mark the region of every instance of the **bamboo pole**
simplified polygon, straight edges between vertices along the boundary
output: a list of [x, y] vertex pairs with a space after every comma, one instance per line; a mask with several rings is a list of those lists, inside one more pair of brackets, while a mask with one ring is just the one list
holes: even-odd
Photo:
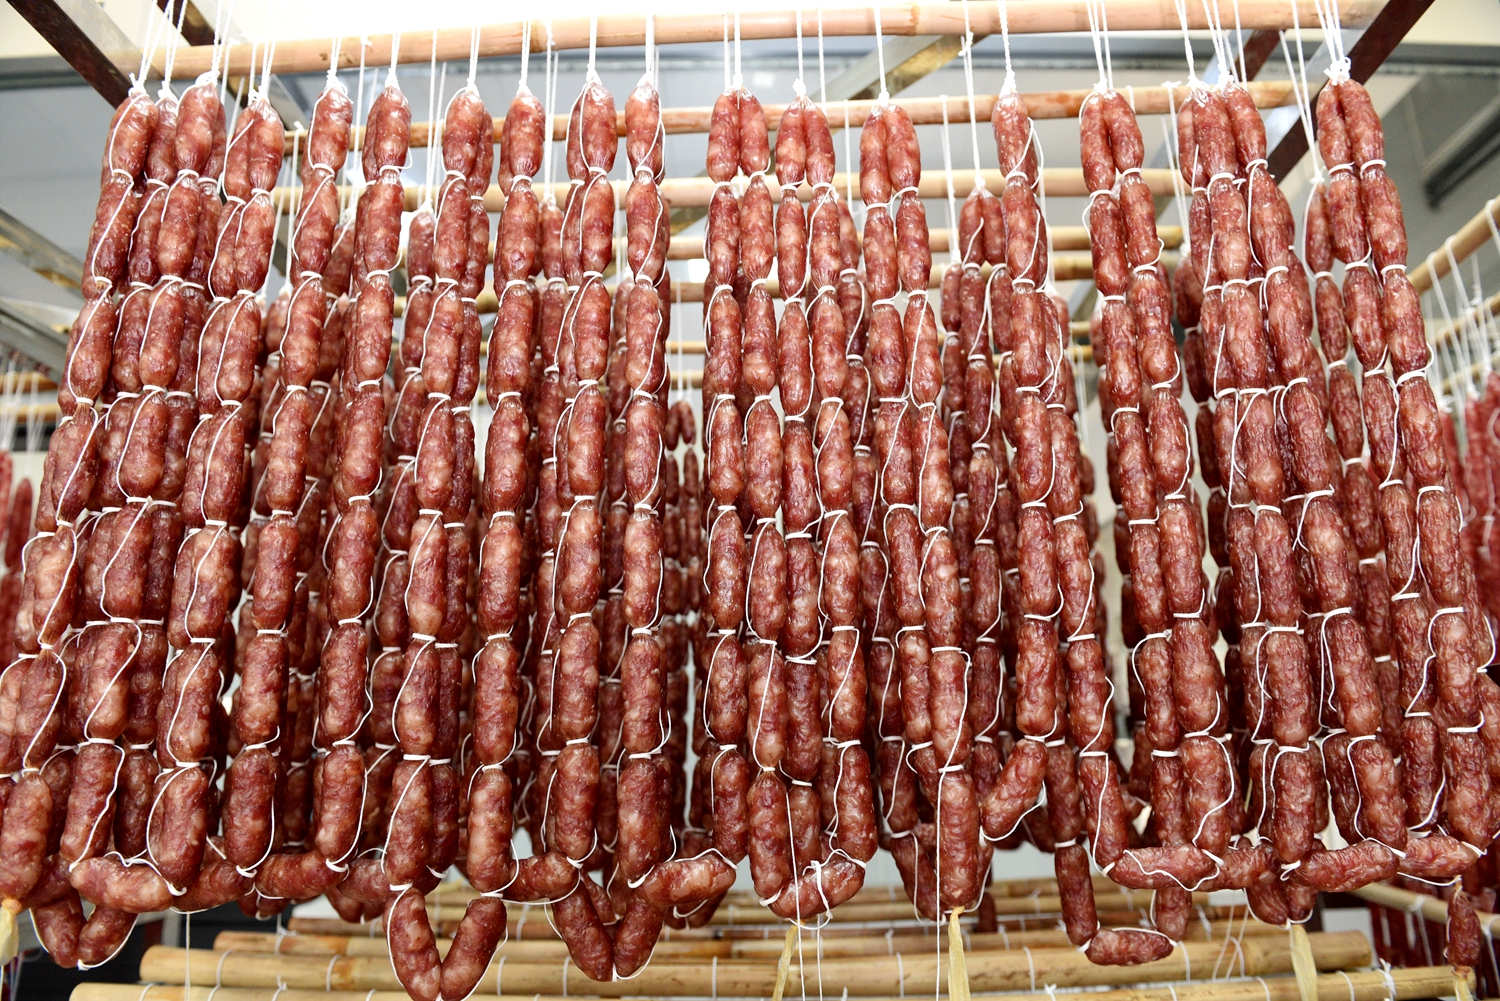
[[[1051, 877], [1031, 878], [993, 881], [986, 890], [991, 897], [1023, 897], [1041, 894], [1056, 896], [1058, 883]], [[903, 902], [907, 900], [904, 889], [899, 885], [863, 886], [846, 903], [882, 903]], [[441, 884], [427, 895], [429, 901], [467, 901], [481, 895], [461, 879]], [[754, 904], [759, 900], [753, 891], [730, 890], [724, 894], [721, 904], [747, 906]], [[1111, 893], [1126, 892], [1106, 876], [1094, 873], [1091, 880], [1096, 892]], [[1149, 903], [1150, 891], [1141, 891], [1142, 904]], [[677, 351], [676, 342], [668, 341], [668, 352]], [[512, 905], [512, 912], [528, 905]], [[698, 353], [702, 352], [702, 342], [696, 342]]]
[[[271, 954], [388, 956], [388, 946], [384, 937], [268, 933], [228, 930], [215, 936], [214, 950]], [[776, 963], [781, 953], [783, 943], [773, 940], [717, 938], [658, 942], [654, 956], [655, 962], [684, 957], [720, 957]], [[889, 936], [869, 934], [823, 939], [820, 948], [825, 958], [890, 954], [894, 951], [911, 952], [947, 947], [947, 937], [905, 931]], [[1055, 928], [999, 933], [965, 932], [966, 951], [981, 952], [1068, 947], [1066, 932]], [[1254, 920], [1230, 920], [1188, 924], [1187, 940], [1220, 942], [1228, 959], [1234, 960], [1235, 943], [1243, 938], [1285, 934], [1283, 929]], [[508, 962], [560, 962], [567, 949], [562, 940], [513, 940], [504, 944], [499, 955], [508, 956]], [[446, 955], [452, 939], [442, 937], [438, 942], [439, 951]], [[813, 932], [804, 932], [804, 940], [811, 949], [817, 937]]]
[[[1397, 910], [1420, 913], [1426, 921], [1445, 925], [1449, 916], [1447, 902], [1438, 897], [1418, 893], [1383, 883], [1373, 883], [1350, 891], [1353, 895], [1371, 903]], [[1500, 920], [1500, 914], [1476, 912], [1480, 925], [1493, 933], [1498, 930], [1496, 922]]]
[[[945, 98], [897, 98], [890, 102], [906, 110], [915, 125], [942, 125], [945, 103], [949, 122], [961, 122], [969, 118], [969, 100], [964, 96]], [[1091, 89], [1030, 92], [1021, 95], [1033, 120], [1076, 118]], [[1186, 85], [1173, 88], [1170, 96], [1166, 87], [1142, 87], [1133, 89], [1136, 114], [1167, 114], [1183, 104], [1191, 92]], [[699, 134], [708, 132], [712, 108], [705, 106], [661, 109], [661, 119], [665, 134]], [[1289, 81], [1250, 82], [1247, 87], [1258, 108], [1267, 109], [1295, 105], [1296, 100]], [[434, 125], [430, 122], [413, 122], [410, 128], [409, 148], [425, 148], [431, 143]], [[862, 127], [877, 100], [847, 101], [850, 127]], [[974, 116], [981, 121], [989, 119], [999, 95], [987, 94], [974, 96]], [[787, 104], [763, 104], [769, 129], [776, 130]], [[565, 141], [569, 115], [553, 115], [552, 140]], [[844, 101], [829, 104], [832, 129], [843, 128]], [[363, 125], [351, 129], [350, 148], [362, 146]], [[491, 141], [499, 143], [505, 118], [495, 117]], [[624, 111], [617, 111], [617, 135], [625, 137]], [[286, 156], [291, 154], [292, 140], [289, 134], [285, 146]]]
[[[1088, 251], [1092, 247], [1086, 226], [1050, 226], [1048, 232], [1050, 249], [1054, 252], [1063, 251]], [[702, 259], [704, 255], [703, 238], [701, 234], [672, 236], [668, 245], [667, 260], [685, 260]], [[1164, 249], [1175, 250], [1182, 246], [1183, 232], [1180, 226], [1158, 225], [1157, 233]], [[934, 253], [949, 253], [951, 230], [947, 228], [930, 227], [928, 239], [929, 249]], [[625, 245], [624, 239], [615, 239], [616, 253]], [[494, 253], [494, 245], [492, 241], [489, 252], [492, 261]]]
[[[400, 989], [388, 957], [281, 955], [270, 963], [264, 954], [242, 954], [152, 946], [144, 953], [139, 970], [142, 981], [179, 984], [187, 974], [192, 982], [244, 987], [360, 991]], [[604, 997], [689, 995], [694, 996], [763, 997], [771, 994], [776, 970], [772, 964], [742, 960], [650, 964], [631, 981], [594, 983], [565, 960], [558, 964], [494, 964], [475, 989], [481, 995], [507, 991], [523, 995], [593, 993]], [[1218, 942], [1192, 942], [1178, 945], [1167, 959], [1134, 967], [1099, 967], [1074, 948], [978, 953], [968, 957], [968, 976], [975, 991], [1039, 990], [1045, 983], [1059, 987], [1112, 986], [1181, 979], [1213, 968], [1222, 951]], [[844, 987], [852, 997], [888, 996], [895, 984], [903, 995], [942, 987], [948, 966], [939, 955], [923, 950], [920, 954], [825, 960], [819, 965], [823, 981]], [[1372, 961], [1369, 941], [1362, 933], [1351, 931], [1310, 935], [1313, 956], [1320, 970], [1328, 971], [1365, 965]], [[1244, 976], [1288, 973], [1293, 963], [1286, 937], [1251, 937], [1241, 942]], [[496, 978], [503, 968], [503, 984]]]
[[[1083, 252], [1064, 252], [1052, 255], [1054, 278], [1058, 281], [1090, 279], [1093, 275], [1091, 255]], [[673, 282], [670, 301], [674, 303], [699, 303], [703, 302], [704, 282]], [[491, 314], [497, 311], [498, 301], [492, 285], [487, 285], [475, 301], [479, 314]], [[940, 289], [943, 265], [933, 267], [929, 280], [929, 289]], [[1161, 262], [1169, 273], [1175, 270], [1178, 260], [1177, 253], [1162, 253]], [[765, 286], [773, 297], [779, 297], [779, 281], [771, 277]], [[405, 296], [396, 296], [394, 302], [395, 316], [404, 314]], [[987, 275], [989, 270], [986, 264], [982, 272]]]
[[[379, 991], [369, 992], [290, 989], [195, 986], [186, 991], [180, 986], [103, 983], [83, 983], [74, 988], [70, 1001], [409, 1001], [404, 991]], [[1005, 1001], [1299, 1001], [1300, 996], [1295, 978], [1278, 976], [1244, 980], [1197, 981], [1166, 986], [1128, 988], [1100, 991], [1069, 991], [1017, 993]], [[1321, 974], [1317, 979], [1317, 1001], [1410, 1001], [1443, 996], [1452, 990], [1453, 978], [1447, 967], [1417, 967], [1401, 969]], [[512, 1001], [565, 1001], [554, 996], [499, 995]], [[899, 1001], [895, 997], [871, 1001]]]
[[[1479, 383], [1484, 367], [1483, 353], [1490, 351], [1489, 342], [1480, 349], [1481, 357], [1447, 376], [1441, 384], [1442, 392], [1452, 394], [1460, 380], [1464, 377], [1466, 367], [1468, 377]], [[1477, 327], [1485, 318], [1500, 315], [1500, 292], [1489, 298], [1476, 309], [1466, 307], [1465, 314]], [[1456, 320], [1453, 325], [1444, 328], [1430, 339], [1434, 347], [1445, 347], [1454, 337], [1459, 336], [1465, 320]], [[1492, 369], [1500, 366], [1500, 353], [1491, 354], [1489, 361]]]
[[[1000, 32], [998, 6], [976, 3], [966, 12], [940, 0], [879, 7], [880, 29], [885, 36], [912, 35], [963, 36], [970, 26], [976, 37]], [[558, 18], [549, 23], [554, 48], [581, 49], [589, 46], [593, 35], [598, 48], [644, 45], [646, 24], [643, 13], [600, 16], [592, 25], [589, 17]], [[1008, 30], [1014, 34], [1089, 31], [1086, 0], [1012, 0], [1008, 5]], [[468, 59], [473, 28], [464, 26], [415, 30], [397, 52], [397, 63], [427, 62], [435, 50], [439, 62]], [[656, 15], [654, 28], [656, 44], [716, 42], [724, 37], [724, 20], [719, 10]], [[1180, 31], [1182, 26], [1173, 7], [1155, 0], [1115, 0], [1110, 9], [1111, 31]], [[482, 58], [519, 54], [525, 29], [530, 27], [530, 50], [538, 54], [547, 46], [547, 25], [529, 20], [496, 23], [478, 28], [478, 55]], [[793, 38], [800, 22], [805, 35], [818, 30], [814, 18], [799, 9], [744, 11], [738, 19], [741, 39]], [[323, 37], [278, 40], [272, 70], [278, 73], [311, 72], [329, 69], [332, 39]], [[390, 63], [395, 40], [391, 34], [352, 35], [340, 41], [339, 66], [351, 69], [363, 60], [371, 67]], [[872, 7], [834, 7], [821, 10], [821, 34], [831, 37], [875, 35], [877, 10]], [[1286, 0], [1240, 0], [1238, 24], [1245, 30], [1292, 28], [1294, 13]], [[175, 73], [186, 80], [212, 68], [212, 45], [183, 47], [175, 54]], [[1341, 20], [1349, 27], [1365, 26], [1384, 5], [1384, 0], [1337, 0]], [[230, 45], [223, 54], [226, 72], [243, 74], [252, 71], [252, 44]], [[1202, 5], [1187, 4], [1187, 28], [1201, 30], [1211, 27]], [[1303, 26], [1318, 23], [1314, 0], [1298, 0], [1296, 17]], [[167, 55], [159, 52], [152, 61], [153, 71], [159, 75]], [[264, 58], [262, 46], [253, 55]]]
[[[716, 184], [707, 177], [665, 178], [658, 187], [672, 208], [708, 207]], [[1046, 193], [1054, 197], [1087, 197], [1081, 168], [1046, 168], [1042, 172]], [[929, 170], [924, 171], [917, 190], [923, 199], [947, 198], [946, 171]], [[1154, 196], [1166, 197], [1173, 195], [1172, 170], [1165, 168], [1146, 168], [1140, 172]], [[299, 186], [279, 186], [272, 193], [273, 204], [290, 213], [297, 211], [303, 189]], [[422, 185], [404, 185], [404, 211], [415, 211], [427, 194], [436, 195], [436, 190]], [[975, 173], [971, 171], [953, 171], [954, 196], [964, 199], [973, 188]], [[485, 211], [498, 214], [504, 207], [504, 197], [498, 185], [491, 183], [484, 196]], [[981, 171], [987, 188], [998, 193], [1004, 189], [1004, 175], [997, 169]], [[610, 182], [615, 191], [617, 204], [623, 206], [629, 181], [615, 180]], [[857, 185], [858, 178], [841, 172], [834, 175], [834, 187], [842, 192], [851, 181]], [[552, 193], [559, 206], [565, 201], [569, 184], [552, 184]], [[804, 183], [797, 191], [801, 201], [811, 201], [812, 188]], [[770, 189], [772, 202], [780, 202], [781, 188], [773, 183]], [[341, 200], [352, 194], [349, 186], [340, 186], [339, 193]], [[547, 190], [547, 185], [538, 183], [536, 187], [539, 196]]]
[[1462, 227], [1440, 245], [1439, 250], [1411, 272], [1409, 276], [1413, 287], [1420, 293], [1428, 291], [1436, 280], [1440, 280], [1451, 272], [1447, 254], [1441, 251], [1443, 246], [1450, 247], [1457, 262], [1461, 263], [1492, 238], [1490, 219], [1500, 225], [1500, 195], [1485, 203], [1484, 207]]
[[[711, 925], [694, 929], [662, 929], [662, 941], [695, 941], [709, 939], [774, 942], [778, 950], [786, 927], [785, 922], [764, 920], [753, 924]], [[878, 922], [845, 922], [826, 924], [821, 932], [824, 941], [878, 935], [883, 944], [885, 933], [926, 936], [930, 948], [933, 928], [908, 916], [907, 920]], [[384, 934], [379, 918], [366, 924], [350, 924], [335, 918], [294, 917], [287, 920], [287, 929], [293, 933], [370, 938], [378, 938]], [[531, 941], [556, 940], [558, 935], [548, 922], [543, 908], [537, 906], [528, 914], [513, 918], [508, 931], [510, 939]], [[1035, 930], [1048, 930], [1057, 928], [1058, 914], [1026, 914], [997, 917], [997, 925], [1011, 935]], [[1149, 894], [1142, 894], [1137, 908], [1098, 911], [1098, 919], [1104, 926], [1135, 926], [1149, 914]], [[1244, 913], [1243, 906], [1200, 905], [1194, 909], [1201, 921], [1242, 920]], [[438, 934], [452, 934], [463, 912], [458, 907], [446, 906], [439, 914], [429, 913]]]

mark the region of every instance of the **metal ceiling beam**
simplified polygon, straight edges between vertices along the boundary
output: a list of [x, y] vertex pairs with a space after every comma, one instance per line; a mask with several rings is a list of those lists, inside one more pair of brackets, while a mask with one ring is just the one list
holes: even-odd
[[11, 4], [95, 90], [115, 107], [125, 100], [130, 88], [128, 73], [139, 62], [140, 52], [95, 0], [10, 0]]
[[41, 366], [55, 374], [63, 371], [67, 342], [67, 327], [61, 325], [62, 313], [54, 308], [0, 297], [0, 346], [14, 350], [32, 359]]
[[[1358, 40], [1348, 51], [1351, 79], [1363, 83], [1367, 82], [1431, 5], [1434, 0], [1402, 0], [1386, 4], [1361, 34]], [[1299, 118], [1268, 157], [1269, 171], [1279, 181], [1284, 180], [1309, 150], [1309, 139]], [[1318, 94], [1314, 93], [1309, 96], [1315, 107]]]
[[[886, 88], [891, 95], [898, 94], [916, 82], [959, 56], [963, 39], [958, 36], [899, 36], [886, 41], [882, 51], [886, 72]], [[866, 100], [877, 98], [881, 88], [880, 57], [873, 51], [851, 65], [827, 84], [825, 101]], [[982, 36], [976, 36], [975, 42], [982, 40]]]
[[4, 210], [0, 208], [0, 249], [7, 253], [57, 286], [73, 291], [80, 291], [83, 272], [82, 262]]

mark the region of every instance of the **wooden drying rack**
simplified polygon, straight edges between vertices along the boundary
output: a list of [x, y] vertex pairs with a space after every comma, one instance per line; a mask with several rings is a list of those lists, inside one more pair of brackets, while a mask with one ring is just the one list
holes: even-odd
[[[1360, 932], [1305, 933], [1264, 925], [1250, 918], [1245, 907], [1212, 906], [1202, 893], [1186, 940], [1163, 960], [1137, 967], [1097, 967], [1068, 942], [1060, 928], [1055, 882], [1041, 879], [996, 883], [989, 890], [996, 930], [982, 933], [967, 916], [962, 939], [971, 991], [1015, 991], [1015, 1001], [1401, 1001], [1453, 993], [1455, 975], [1445, 966], [1370, 972], [1371, 944]], [[818, 931], [791, 932], [747, 893], [731, 893], [708, 926], [682, 931], [665, 930], [650, 965], [630, 982], [594, 983], [576, 970], [541, 907], [512, 907], [509, 933], [475, 994], [546, 999], [581, 996], [674, 998], [769, 997], [775, 989], [779, 960], [791, 955], [788, 997], [822, 988], [861, 998], [915, 997], [948, 987], [948, 935], [917, 920], [899, 889], [867, 888], [831, 913], [831, 922]], [[378, 923], [362, 926], [332, 920], [292, 918], [287, 932], [221, 932], [210, 949], [148, 948], [140, 964], [141, 984], [81, 984], [71, 1001], [399, 1001], [405, 996], [396, 982]], [[1095, 876], [1102, 921], [1135, 925], [1149, 904], [1150, 894], [1130, 894]], [[473, 891], [462, 885], [447, 884], [427, 899], [438, 930], [449, 934]]]
[[[827, 37], [875, 36], [878, 16], [881, 33], [886, 36], [999, 34], [1000, 6], [992, 3], [957, 4], [936, 0], [877, 7], [837, 7], [820, 9], [746, 10], [737, 15], [740, 38], [750, 40], [793, 38], [800, 31], [809, 39], [819, 32]], [[586, 49], [592, 42], [600, 48], [644, 45], [647, 19], [642, 12], [602, 16], [558, 18], [547, 25], [541, 20], [509, 21], [478, 27], [477, 54], [482, 58], [520, 54], [528, 31], [530, 52], [539, 54], [547, 48], [549, 27], [554, 49]], [[339, 40], [338, 66], [347, 69], [361, 65], [361, 44], [365, 66], [389, 65], [394, 46], [398, 63], [426, 63], [434, 55], [443, 62], [469, 59], [473, 38], [470, 26], [408, 31], [398, 40], [390, 34], [351, 36]], [[1086, 0], [1008, 0], [1008, 30], [1014, 34], [1090, 31]], [[726, 15], [718, 11], [656, 15], [653, 27], [656, 44], [716, 42], [725, 36]], [[1181, 30], [1174, 6], [1157, 0], [1112, 0], [1108, 13], [1111, 32]], [[278, 73], [327, 71], [334, 40], [327, 37], [278, 40], [272, 69]], [[1244, 31], [1293, 28], [1293, 6], [1284, 0], [1238, 0], [1238, 23]], [[180, 78], [191, 78], [214, 66], [213, 45], [181, 47], [175, 54], [174, 71]], [[265, 47], [244, 43], [229, 46], [222, 57], [230, 75], [259, 70]], [[1335, 0], [1344, 27], [1367, 25], [1384, 6], [1384, 0]], [[1319, 24], [1315, 0], [1297, 0], [1296, 23], [1310, 27]], [[1210, 27], [1203, 4], [1185, 4], [1187, 26], [1195, 31]], [[158, 51], [152, 62], [153, 72], [160, 75], [167, 53]]]
[[[949, 125], [966, 123], [971, 113], [967, 96], [927, 98], [891, 98], [889, 103], [905, 109], [915, 125], [942, 125], [945, 111]], [[1034, 120], [1075, 119], [1092, 89], [1070, 89], [1022, 93], [1030, 117]], [[1191, 90], [1185, 86], [1128, 87], [1124, 90], [1138, 116], [1167, 114], [1187, 100]], [[712, 106], [661, 108], [661, 121], [665, 135], [708, 133]], [[830, 101], [823, 104], [832, 130], [862, 127], [878, 100]], [[1246, 85], [1258, 108], [1269, 109], [1297, 104], [1290, 81], [1253, 81]], [[409, 148], [426, 148], [433, 140], [434, 122], [414, 122], [410, 127]], [[988, 122], [1000, 95], [988, 94], [974, 97], [974, 115], [978, 121]], [[763, 104], [769, 130], [776, 131], [787, 104]], [[566, 141], [569, 115], [557, 114], [552, 118], [552, 140]], [[350, 149], [357, 148], [363, 143], [364, 125], [351, 128]], [[504, 117], [494, 117], [491, 141], [499, 144], [504, 124]], [[617, 136], [625, 137], [624, 111], [617, 111]], [[292, 156], [295, 133], [287, 133], [283, 154]]]

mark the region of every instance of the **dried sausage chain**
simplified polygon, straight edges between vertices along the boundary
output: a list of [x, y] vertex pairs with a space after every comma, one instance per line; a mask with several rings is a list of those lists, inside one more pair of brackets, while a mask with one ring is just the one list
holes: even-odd
[[[441, 112], [441, 183], [401, 230], [412, 111], [392, 71], [366, 111], [331, 73], [288, 168], [301, 178], [284, 293], [264, 306], [286, 133], [262, 89], [228, 123], [212, 73], [156, 101], [135, 89], [111, 122], [83, 287], [29, 543], [29, 492], [11, 502], [6, 564], [21, 564], [14, 660], [0, 680], [0, 893], [29, 910], [54, 959], [87, 968], [112, 956], [142, 912], [234, 902], [258, 916], [325, 894], [346, 921], [381, 920], [398, 980], [419, 1001], [461, 1001], [477, 987], [507, 934], [507, 903], [544, 904], [577, 969], [596, 982], [634, 977], [668, 929], [707, 924], [746, 860], [758, 900], [781, 920], [816, 924], [859, 891], [878, 848], [890, 851], [917, 914], [938, 922], [982, 906], [994, 853], [1027, 841], [1052, 855], [1067, 938], [1097, 964], [1160, 960], [1187, 937], [1194, 891], [1240, 889], [1264, 922], [1305, 921], [1318, 894], [1399, 877], [1452, 883], [1450, 961], [1479, 961], [1471, 898], [1491, 889], [1500, 691], [1484, 672], [1496, 642], [1481, 592], [1500, 560], [1465, 514], [1494, 515], [1496, 438], [1473, 435], [1463, 456], [1425, 374], [1430, 356], [1379, 121], [1362, 86], [1335, 71], [1313, 112], [1327, 175], [1310, 196], [1299, 255], [1295, 214], [1267, 171], [1265, 131], [1249, 88], [1194, 83], [1176, 111], [1175, 163], [1190, 194], [1188, 246], [1169, 280], [1132, 102], [1102, 82], [1077, 109], [1097, 314], [1091, 325], [1122, 594], [1108, 593], [1065, 310], [1052, 289], [1040, 148], [1026, 102], [1009, 78], [990, 116], [1002, 187], [976, 182], [954, 218], [954, 251], [934, 303], [920, 146], [911, 113], [885, 95], [861, 111], [857, 167], [863, 226], [838, 190], [828, 110], [799, 92], [775, 122], [737, 78], [708, 117], [702, 405], [675, 396], [667, 350], [673, 303], [662, 103], [650, 44], [646, 72], [618, 110], [592, 63], [558, 152], [570, 182], [559, 206], [550, 183], [556, 78], [550, 52], [541, 97], [523, 79], [498, 131], [471, 79]], [[1155, 895], [1149, 928], [1103, 925], [1091, 871]], [[1127, 640], [1132, 764], [1116, 759], [1114, 674], [1105, 640], [1112, 613]], [[426, 898], [455, 866], [476, 892], [442, 952]], [[1492, 423], [1499, 379], [1467, 413], [1470, 429]], [[495, 180], [504, 198], [492, 254], [485, 194]], [[358, 165], [357, 200], [341, 215], [338, 175]], [[486, 345], [477, 302], [488, 281], [498, 306]], [[391, 272], [404, 263], [409, 290], [399, 327]], [[628, 185], [610, 183], [623, 135]], [[512, 854], [518, 825], [534, 851]], [[1319, 838], [1331, 819], [1346, 845]]]

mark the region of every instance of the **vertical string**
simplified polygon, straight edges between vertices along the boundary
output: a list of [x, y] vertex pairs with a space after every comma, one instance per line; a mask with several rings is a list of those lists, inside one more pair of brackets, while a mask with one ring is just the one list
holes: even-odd
[[[176, 31], [169, 40], [164, 66], [162, 89], [163, 93], [170, 93], [170, 86], [173, 74], [176, 54], [182, 38], [182, 33], [187, 5], [187, 0], [181, 0], [176, 23]], [[170, 16], [170, 2], [167, 12]]]
[[398, 62], [401, 34], [397, 31], [392, 33], [390, 65], [387, 81], [387, 86], [391, 86], [396, 84], [396, 69]]
[[331, 39], [329, 68], [325, 86], [332, 86], [336, 79], [340, 58], [342, 37], [335, 36]]
[[743, 79], [741, 57], [740, 13], [737, 9], [734, 14], [734, 43], [733, 56], [734, 60], [733, 81], [733, 89], [737, 90], [743, 87]]
[[543, 172], [544, 190], [543, 197], [551, 204], [556, 203], [553, 188], [554, 158], [554, 126], [556, 79], [554, 40], [551, 21], [549, 19], [544, 21], [546, 36], [546, 48], [544, 60], [544, 71], [543, 94], [545, 126], [545, 139], [543, 151]]
[[[983, 187], [984, 183], [982, 171], [978, 136], [972, 58], [973, 35], [970, 24], [968, 2], [963, 0], [963, 8], [965, 23], [964, 43], [962, 47], [963, 65], [970, 124], [971, 142], [976, 186]], [[1007, 56], [1007, 74], [1003, 92], [1007, 94], [1014, 91], [1014, 79]], [[1002, 26], [1005, 22], [1004, 0], [1000, 0], [1002, 15]], [[946, 106], [943, 112], [946, 120]]]
[[819, 102], [822, 106], [826, 118], [826, 105], [827, 97], [824, 52], [822, 9], [821, 5], [817, 8], [818, 54], [820, 92]]
[[1242, 31], [1239, 4], [1239, 0], [1232, 0], [1235, 26], [1235, 34], [1239, 52], [1240, 74], [1240, 80], [1244, 83], [1249, 83], [1244, 39]]
[[943, 157], [949, 220], [949, 255], [951, 263], [959, 263], [961, 259], [959, 244], [958, 218], [953, 177], [951, 149], [949, 130], [948, 105], [946, 95], [939, 96], [942, 112], [941, 144]]
[[1178, 85], [1178, 81], [1168, 81], [1163, 84], [1167, 92], [1169, 107], [1169, 115], [1161, 123], [1169, 167], [1173, 183], [1175, 207], [1182, 233], [1182, 244], [1179, 253], [1186, 255], [1190, 246], [1189, 231], [1188, 208], [1182, 185], [1180, 165], [1177, 161], [1177, 132], [1176, 128], [1177, 112], [1175, 106], [1175, 89]]
[[[283, 9], [283, 5], [280, 0], [276, 0], [273, 6], [273, 12], [270, 36], [264, 56], [264, 60], [259, 91], [261, 97], [268, 93], [271, 73]], [[252, 100], [255, 93], [252, 89]]]
[[654, 12], [648, 11], [646, 15], [645, 32], [645, 74], [654, 86], [657, 81], [657, 67], [654, 32]]
[[1182, 33], [1186, 60], [1189, 72], [1189, 85], [1195, 88], [1200, 82], [1196, 74], [1195, 64], [1186, 14], [1185, 0], [1173, 0]]
[[852, 143], [849, 100], [845, 99], [843, 103], [843, 136], [845, 152], [846, 200], [852, 214], [855, 201], [854, 197], [855, 179], [858, 169], [852, 154]]
[[794, 93], [798, 96], [804, 96], [806, 91], [805, 84], [802, 21], [802, 9], [800, 1], [794, 13], [795, 24], [797, 75], [793, 85]]
[[[480, 27], [476, 24], [471, 29], [469, 70], [467, 82], [467, 87], [472, 88], [476, 87], [477, 64], [479, 55]], [[521, 58], [521, 84], [524, 88], [527, 77], [532, 22], [528, 18], [524, 23]]]
[[[1003, 95], [1015, 91], [1015, 78], [1009, 41], [1007, 0], [997, 0], [998, 5], [1005, 64], [1005, 75], [1002, 91]], [[966, 46], [971, 50], [973, 42], [972, 31], [968, 28], [967, 10], [966, 13]]]
[[422, 199], [422, 206], [430, 207], [432, 203], [433, 172], [434, 168], [435, 154], [438, 144], [435, 119], [437, 104], [437, 53], [438, 31], [435, 27], [432, 33], [427, 118], [429, 130], [428, 142], [425, 159], [424, 180], [425, 193]]
[[589, 45], [589, 58], [587, 70], [587, 79], [591, 82], [595, 82], [599, 79], [596, 69], [597, 35], [598, 21], [597, 15], [590, 16]]
[[732, 67], [732, 57], [730, 39], [729, 16], [727, 11], [722, 14], [723, 34], [724, 66], [724, 77], [725, 83], [724, 88], [726, 92], [731, 90], [733, 86]]
[[873, 7], [877, 62], [880, 81], [880, 89], [878, 97], [879, 104], [885, 105], [889, 103], [889, 93], [887, 87], [883, 48], [883, 38], [881, 9], [878, 3]]

